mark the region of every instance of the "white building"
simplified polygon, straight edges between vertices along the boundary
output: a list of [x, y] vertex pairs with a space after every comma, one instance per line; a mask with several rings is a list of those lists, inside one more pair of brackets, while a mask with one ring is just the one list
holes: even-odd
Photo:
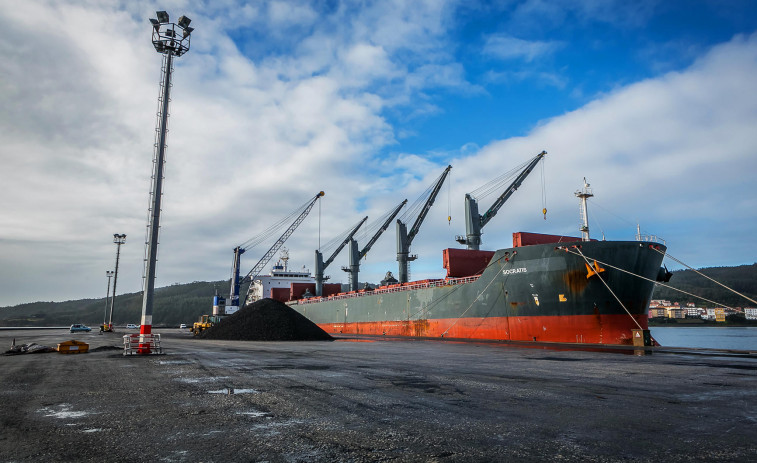
[[751, 320], [757, 320], [757, 308], [744, 308], [744, 312], [746, 319]]
[[687, 316], [690, 317], [701, 317], [704, 313], [704, 309], [691, 306], [690, 307], [687, 303], [687, 306], [685, 310]]

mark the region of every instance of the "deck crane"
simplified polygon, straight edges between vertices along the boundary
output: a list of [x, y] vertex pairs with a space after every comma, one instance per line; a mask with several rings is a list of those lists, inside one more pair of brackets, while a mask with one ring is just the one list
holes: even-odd
[[333, 261], [338, 254], [339, 254], [346, 244], [350, 242], [355, 234], [368, 218], [366, 215], [349, 233], [346, 238], [342, 241], [328, 259], [324, 262], [322, 253], [318, 250], [315, 251], [315, 274], [316, 286], [315, 288], [316, 296], [321, 297], [323, 294], [323, 282], [329, 278], [324, 276], [324, 271]]
[[417, 259], [417, 255], [409, 255], [411, 243], [419, 231], [424, 220], [435, 200], [444, 182], [452, 167], [449, 164], [434, 184], [428, 197], [409, 232], [407, 230], [407, 225], [398, 219], [396, 223], [397, 239], [397, 246], [398, 276], [400, 284], [408, 282], [408, 261], [413, 261]]
[[470, 193], [466, 193], [465, 198], [465, 206], [466, 236], [457, 236], [456, 241], [467, 246], [468, 250], [478, 250], [481, 243], [481, 231], [486, 224], [496, 215], [498, 211], [510, 197], [521, 185], [524, 180], [531, 172], [539, 161], [548, 153], [543, 151], [528, 162], [526, 166], [483, 215], [479, 214], [477, 201]]
[[381, 235], [389, 226], [391, 222], [397, 215], [407, 202], [406, 198], [390, 213], [388, 217], [362, 250], [358, 251], [358, 245], [354, 238], [350, 238], [349, 242], [350, 246], [349, 257], [349, 267], [342, 267], [342, 270], [349, 273], [349, 283], [350, 291], [356, 291], [358, 288], [358, 277], [360, 264], [360, 260], [367, 254]]
[[[247, 275], [240, 280], [240, 256], [248, 249], [239, 246], [234, 249], [234, 258], [232, 266], [232, 272], [230, 296], [230, 306], [239, 307], [239, 298], [240, 286], [246, 282], [252, 282], [259, 274], [265, 266], [307, 216], [318, 199], [325, 195], [321, 190], [318, 194], [307, 203], [303, 210], [295, 220], [264, 255]], [[248, 289], [248, 298], [250, 295], [250, 290]]]

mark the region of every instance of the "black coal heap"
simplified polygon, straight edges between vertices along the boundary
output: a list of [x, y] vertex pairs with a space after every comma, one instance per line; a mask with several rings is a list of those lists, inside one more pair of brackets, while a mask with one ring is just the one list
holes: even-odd
[[272, 299], [266, 298], [245, 306], [236, 313], [226, 317], [219, 323], [203, 331], [199, 337], [218, 340], [278, 341], [333, 340], [331, 336], [309, 320], [284, 303]]

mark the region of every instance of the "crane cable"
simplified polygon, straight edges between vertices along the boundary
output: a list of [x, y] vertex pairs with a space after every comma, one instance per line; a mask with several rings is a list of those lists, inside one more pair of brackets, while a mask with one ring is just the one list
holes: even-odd
[[451, 181], [452, 183], [451, 176], [451, 171], [448, 175], [447, 181], [448, 189], [448, 225], [451, 226]]
[[470, 196], [478, 200], [484, 199], [490, 195], [500, 191], [502, 186], [509, 182], [519, 174], [532, 160], [529, 160], [498, 176], [478, 188], [471, 191]]
[[271, 234], [275, 231], [286, 225], [288, 223], [292, 221], [292, 219], [302, 213], [309, 204], [309, 201], [293, 211], [285, 217], [267, 228], [262, 232], [239, 245], [240, 248], [246, 251], [256, 246], [269, 239]]
[[545, 220], [547, 219], [546, 214], [547, 214], [546, 201], [546, 189], [545, 176], [544, 157], [541, 160], [541, 169], [542, 197], [543, 215]]
[[337, 246], [344, 242], [346, 238], [350, 233], [363, 219], [355, 223], [342, 233], [331, 240], [324, 244], [320, 250], [323, 254], [327, 254], [336, 249]]

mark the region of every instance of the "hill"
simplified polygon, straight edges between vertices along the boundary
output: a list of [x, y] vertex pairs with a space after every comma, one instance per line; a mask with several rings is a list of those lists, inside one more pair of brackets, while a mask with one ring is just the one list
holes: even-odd
[[[757, 305], [698, 274], [690, 269], [673, 271], [673, 276], [668, 284], [676, 288], [716, 302], [717, 305], [659, 285], [656, 286], [653, 295], [653, 299], [663, 299], [682, 303], [691, 302], [700, 307], [713, 307], [723, 305], [734, 307], [753, 307]], [[757, 301], [757, 263], [753, 264], [730, 267], [714, 267], [697, 269], [703, 274]]]
[[[0, 326], [65, 326], [75, 323], [83, 323], [95, 327], [103, 322], [106, 311], [105, 298], [76, 300], [61, 302], [36, 302], [0, 308]], [[185, 284], [177, 284], [156, 289], [154, 295], [153, 326], [177, 326], [181, 323], [190, 324], [203, 314], [211, 313], [213, 297], [217, 288], [221, 294], [225, 294], [229, 287], [229, 280], [212, 282], [196, 282]], [[114, 303], [113, 323], [117, 326], [123, 326], [129, 323], [140, 324], [142, 311], [142, 292], [118, 295]]]

